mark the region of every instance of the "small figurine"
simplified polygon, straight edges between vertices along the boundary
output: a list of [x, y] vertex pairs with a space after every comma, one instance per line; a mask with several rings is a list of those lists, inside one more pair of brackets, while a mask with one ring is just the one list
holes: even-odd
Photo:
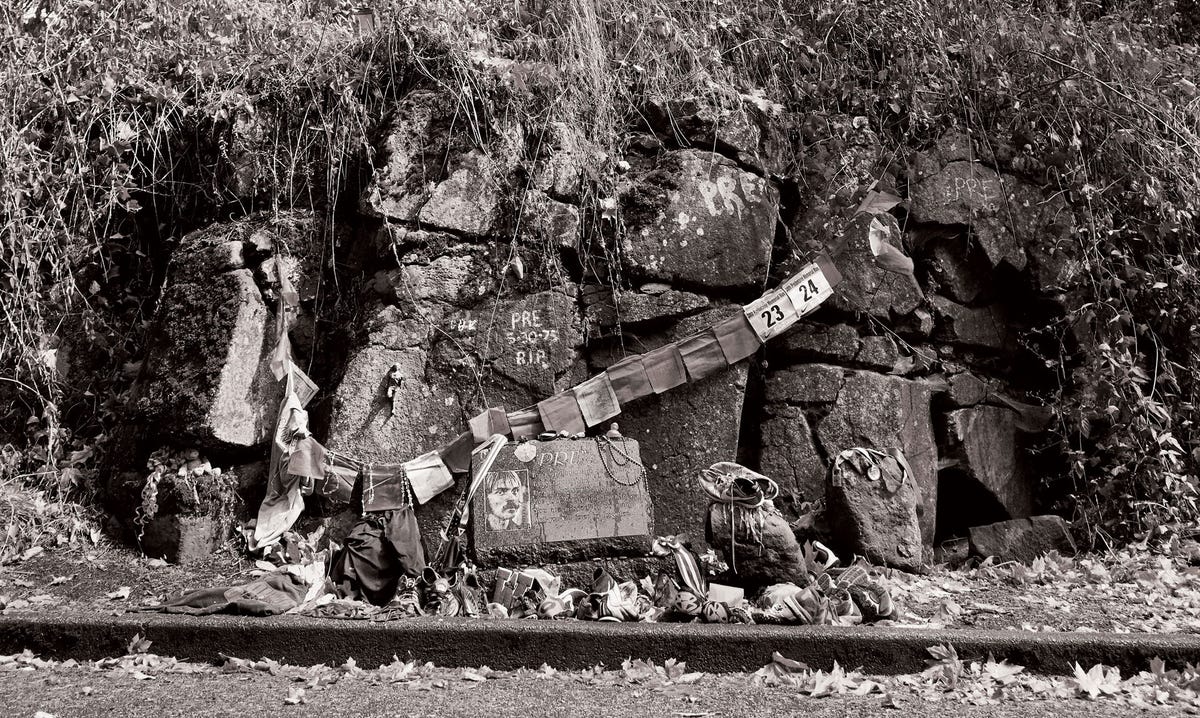
[[618, 423], [614, 422], [610, 424], [610, 429], [605, 433], [606, 438], [611, 439], [619, 439], [624, 438], [620, 432]]
[[397, 413], [397, 403], [399, 399], [400, 389], [403, 385], [404, 377], [399, 363], [394, 363], [391, 367], [387, 375], [387, 382], [386, 395], [390, 403], [390, 417], [394, 417]]

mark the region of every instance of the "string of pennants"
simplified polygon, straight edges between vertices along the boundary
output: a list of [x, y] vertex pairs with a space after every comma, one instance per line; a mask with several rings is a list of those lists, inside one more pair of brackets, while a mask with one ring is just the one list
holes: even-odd
[[309, 489], [344, 502], [350, 500], [357, 481], [361, 478], [363, 512], [382, 511], [428, 500], [454, 485], [453, 474], [469, 471], [472, 449], [496, 433], [518, 440], [536, 437], [545, 432], [578, 435], [619, 415], [625, 404], [705, 378], [753, 355], [764, 342], [782, 333], [831, 296], [842, 276], [825, 254], [734, 315], [698, 333], [649, 352], [628, 357], [578, 385], [525, 408], [512, 411], [491, 407], [468, 421], [469, 429], [444, 446], [400, 464], [369, 464], [323, 446], [309, 433], [306, 407], [319, 388], [292, 360], [286, 316], [299, 302], [282, 266], [277, 266], [282, 308], [278, 315], [278, 341], [270, 363], [276, 379], [284, 382], [284, 393], [273, 438], [268, 487], [252, 531], [246, 530], [251, 551], [272, 546], [294, 523], [303, 509], [303, 496]]

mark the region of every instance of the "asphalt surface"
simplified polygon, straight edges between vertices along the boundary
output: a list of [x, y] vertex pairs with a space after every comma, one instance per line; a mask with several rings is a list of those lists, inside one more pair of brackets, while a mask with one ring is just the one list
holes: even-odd
[[903, 696], [895, 698], [897, 708], [886, 705], [888, 699], [881, 695], [808, 698], [791, 689], [755, 686], [748, 675], [707, 676], [684, 690], [669, 692], [629, 685], [591, 685], [569, 680], [541, 680], [530, 676], [495, 679], [479, 683], [445, 680], [421, 690], [348, 679], [317, 689], [304, 690], [303, 703], [289, 705], [285, 701], [298, 684], [287, 677], [258, 673], [174, 675], [164, 673], [142, 681], [129, 674], [95, 672], [88, 666], [5, 673], [0, 681], [0, 703], [10, 716], [33, 716], [40, 710], [53, 716], [154, 718], [219, 716], [344, 717], [364, 716], [530, 718], [545, 716], [613, 718], [701, 718], [705, 716], [804, 716], [814, 718], [929, 716], [933, 718], [1005, 718], [1052, 715], [1056, 718], [1095, 718], [1099, 716], [1181, 716], [1180, 706], [1136, 710], [1107, 699], [1095, 703], [1078, 699], [1040, 700], [976, 706], [949, 699], [934, 702]]
[[146, 613], [110, 615], [29, 612], [0, 616], [0, 655], [29, 649], [45, 658], [89, 660], [122, 655], [134, 634], [151, 640], [156, 654], [199, 662], [217, 662], [225, 655], [247, 658], [268, 658], [292, 665], [339, 664], [352, 657], [361, 665], [385, 665], [395, 656], [451, 667], [487, 665], [498, 670], [534, 668], [546, 663], [563, 670], [619, 665], [626, 658], [685, 660], [691, 669], [711, 673], [753, 671], [770, 662], [774, 652], [827, 671], [834, 662], [875, 674], [917, 673], [925, 667], [928, 646], [952, 644], [963, 658], [993, 656], [1044, 674], [1068, 674], [1074, 662], [1087, 666], [1100, 663], [1130, 672], [1144, 669], [1155, 656], [1174, 666], [1200, 662], [1200, 636], [1193, 634], [1060, 633], [956, 629], [944, 630], [866, 626], [859, 627], [614, 623], [419, 618], [384, 623], [285, 616], [262, 618], [230, 616], [200, 617]]

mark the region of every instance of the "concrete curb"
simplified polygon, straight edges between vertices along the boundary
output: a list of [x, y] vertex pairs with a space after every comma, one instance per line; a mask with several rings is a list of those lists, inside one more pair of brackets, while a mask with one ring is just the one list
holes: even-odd
[[394, 656], [431, 662], [446, 667], [487, 665], [495, 669], [536, 668], [545, 663], [559, 669], [580, 669], [600, 664], [616, 668], [626, 657], [686, 661], [689, 669], [710, 672], [753, 671], [768, 663], [775, 651], [816, 668], [829, 669], [833, 663], [882, 675], [922, 671], [929, 646], [951, 643], [963, 659], [985, 659], [988, 653], [1042, 674], [1070, 673], [1074, 661], [1086, 667], [1099, 663], [1120, 668], [1124, 676], [1148, 668], [1149, 659], [1157, 656], [1173, 666], [1200, 662], [1200, 634], [1039, 633], [986, 630], [945, 630], [866, 627], [603, 623], [420, 618], [383, 623], [284, 616], [268, 618], [147, 614], [102, 615], [29, 613], [0, 616], [0, 655], [29, 649], [45, 658], [89, 660], [122, 655], [135, 633], [154, 642], [150, 652], [194, 661], [219, 662], [221, 654], [246, 658], [267, 658], [294, 665], [339, 664], [350, 658], [366, 669], [390, 662]]

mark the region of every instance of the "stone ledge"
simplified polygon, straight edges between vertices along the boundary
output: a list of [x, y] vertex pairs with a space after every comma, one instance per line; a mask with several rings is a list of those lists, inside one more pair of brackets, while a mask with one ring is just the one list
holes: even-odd
[[1042, 674], [1070, 674], [1072, 663], [1114, 665], [1126, 676], [1144, 670], [1150, 658], [1159, 657], [1171, 666], [1200, 662], [1200, 636], [1187, 634], [1035, 633], [1012, 631], [864, 627], [614, 623], [422, 618], [383, 623], [282, 616], [267, 618], [133, 614], [114, 616], [64, 612], [58, 613], [17, 613], [0, 617], [0, 655], [29, 650], [45, 658], [91, 660], [122, 655], [135, 633], [153, 642], [154, 653], [195, 661], [220, 661], [222, 654], [251, 658], [264, 657], [295, 665], [340, 664], [352, 657], [361, 666], [387, 665], [394, 656], [432, 662], [443, 667], [487, 665], [498, 670], [536, 668], [545, 663], [564, 670], [579, 670], [599, 664], [616, 667], [627, 657], [686, 661], [689, 669], [710, 672], [754, 671], [770, 662], [773, 651], [828, 671], [835, 660], [841, 665], [884, 675], [924, 670], [928, 646], [951, 643], [961, 656], [981, 659], [990, 654]]

